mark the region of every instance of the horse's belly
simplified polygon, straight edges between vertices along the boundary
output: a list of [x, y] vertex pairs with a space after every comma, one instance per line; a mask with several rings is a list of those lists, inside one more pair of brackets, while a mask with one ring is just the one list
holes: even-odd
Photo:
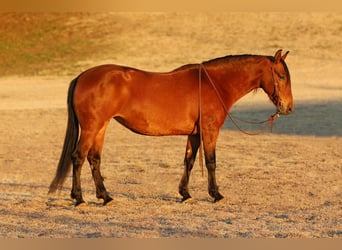
[[168, 135], [183, 135], [194, 134], [197, 132], [196, 123], [193, 119], [186, 118], [182, 119], [176, 116], [172, 116], [171, 114], [165, 115], [156, 115], [150, 114], [146, 115], [132, 114], [131, 115], [121, 116], [115, 116], [114, 118], [120, 123], [129, 129], [137, 133], [145, 135], [157, 136]]

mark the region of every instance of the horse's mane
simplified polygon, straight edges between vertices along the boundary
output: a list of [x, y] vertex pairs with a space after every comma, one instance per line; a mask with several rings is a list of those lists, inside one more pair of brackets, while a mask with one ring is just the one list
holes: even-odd
[[243, 59], [245, 59], [249, 57], [255, 57], [253, 58], [259, 57], [260, 57], [260, 56], [249, 54], [244, 54], [240, 55], [229, 55], [212, 59], [209, 60], [202, 63], [213, 63], [225, 61], [235, 60], [239, 61]]
[[[216, 58], [201, 62], [204, 64], [211, 64], [222, 63], [222, 61], [240, 62], [242, 60], [249, 58], [254, 58], [256, 59], [264, 57], [265, 59], [265, 57], [274, 63], [275, 59], [273, 56], [267, 56], [248, 54], [242, 54], [240, 55], [228, 55], [221, 57]], [[186, 64], [175, 69], [172, 71], [176, 71], [185, 69], [198, 68], [199, 64]], [[290, 74], [287, 66], [285, 62], [286, 61], [281, 60], [281, 62], [283, 65], [286, 73], [289, 78], [290, 78]]]
[[[209, 64], [222, 63], [222, 61], [227, 60], [225, 61], [236, 60], [236, 62], [249, 57], [260, 57], [260, 56], [248, 54], [244, 54], [242, 55], [229, 55], [212, 59], [205, 61], [201, 62], [204, 64]], [[193, 68], [198, 68], [199, 66], [198, 62], [197, 64], [193, 63], [194, 64], [189, 64], [183, 65], [173, 70], [174, 71], [176, 71], [185, 69], [187, 70]]]
[[[244, 54], [240, 55], [229, 55], [212, 59], [211, 59], [202, 63], [209, 64], [222, 63], [222, 61], [233, 61], [238, 62], [244, 59], [249, 58], [255, 58], [255, 59], [263, 57], [269, 58], [268, 59], [272, 62], [276, 61], [274, 60], [276, 59], [272, 56], [253, 55], [251, 54]], [[288, 77], [289, 78], [290, 78], [290, 74], [287, 66], [284, 60], [281, 60], [281, 62], [283, 66]]]

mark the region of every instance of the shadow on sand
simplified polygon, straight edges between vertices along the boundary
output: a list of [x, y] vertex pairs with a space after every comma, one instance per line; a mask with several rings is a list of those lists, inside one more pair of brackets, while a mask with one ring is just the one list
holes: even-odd
[[[276, 120], [271, 133], [300, 135], [321, 136], [342, 136], [342, 101], [327, 101], [325, 102], [308, 102], [306, 103], [302, 102], [295, 104], [295, 112], [288, 116], [281, 116]], [[268, 106], [253, 106], [255, 107], [248, 106], [232, 108], [231, 113], [232, 115], [245, 120], [252, 121], [259, 121], [267, 119], [270, 115], [274, 113], [274, 108], [271, 104]], [[239, 124], [244, 130], [255, 131], [262, 128], [258, 125], [252, 125], [239, 121]], [[229, 118], [227, 118], [223, 127], [223, 129], [227, 129], [236, 131], [237, 129]]]

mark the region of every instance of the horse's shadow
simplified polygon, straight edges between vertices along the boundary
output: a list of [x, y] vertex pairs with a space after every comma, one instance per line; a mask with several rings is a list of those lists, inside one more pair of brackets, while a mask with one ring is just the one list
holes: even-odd
[[[342, 101], [333, 101], [311, 102], [304, 103], [303, 101], [295, 104], [295, 110], [290, 116], [280, 116], [275, 122], [272, 129], [272, 133], [297, 135], [320, 136], [342, 136], [342, 120], [341, 116], [342, 112]], [[244, 120], [251, 121], [265, 120], [275, 111], [271, 104], [268, 106], [250, 106], [252, 107], [239, 106], [232, 108], [231, 113], [235, 116]], [[238, 121], [239, 125], [244, 129], [251, 131], [256, 131], [261, 129], [264, 127], [253, 124], [250, 124]], [[238, 130], [231, 121], [227, 118], [223, 127], [223, 129], [234, 130]]]

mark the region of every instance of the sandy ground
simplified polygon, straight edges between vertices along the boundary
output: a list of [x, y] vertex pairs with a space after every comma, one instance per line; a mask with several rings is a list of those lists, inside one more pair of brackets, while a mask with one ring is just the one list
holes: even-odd
[[[238, 52], [272, 54], [289, 37], [281, 38], [280, 34], [290, 34], [292, 26], [304, 27], [312, 25], [312, 30], [300, 30], [302, 37], [292, 37], [285, 50], [294, 48], [287, 60], [292, 75], [293, 93], [296, 106], [294, 115], [280, 117], [273, 128], [273, 132], [253, 137], [244, 135], [237, 131], [228, 119], [221, 131], [217, 147], [218, 183], [225, 199], [214, 204], [207, 194], [207, 183], [206, 170], [203, 178], [197, 161], [190, 180], [190, 189], [193, 199], [191, 203], [183, 204], [177, 191], [180, 178], [182, 174], [186, 137], [146, 137], [134, 134], [113, 121], [107, 131], [102, 166], [106, 186], [115, 200], [110, 206], [103, 207], [95, 197], [95, 191], [88, 165], [84, 166], [82, 176], [84, 195], [88, 205], [75, 208], [69, 198], [72, 177], [68, 177], [61, 192], [51, 196], [47, 195], [48, 187], [54, 175], [63, 142], [67, 117], [65, 104], [67, 87], [72, 77], [51, 76], [47, 77], [8, 77], [0, 79], [0, 190], [0, 237], [23, 238], [51, 237], [56, 238], [84, 237], [88, 238], [105, 237], [169, 237], [286, 238], [342, 237], [342, 83], [342, 62], [339, 55], [338, 39], [334, 31], [342, 29], [342, 15], [322, 14], [313, 17], [309, 14], [301, 15], [295, 19], [289, 19], [286, 27], [279, 25], [281, 32], [271, 41], [266, 38], [277, 33], [271, 29], [260, 35], [261, 41], [253, 44], [248, 32], [253, 29], [258, 30], [266, 23], [274, 25], [274, 19], [284, 21], [287, 17], [277, 17], [274, 13], [259, 23], [257, 14], [250, 14], [249, 18], [236, 14], [229, 17], [232, 23], [239, 23], [248, 31], [230, 34], [239, 41], [229, 52], [217, 56]], [[246, 96], [234, 106], [232, 113], [243, 118], [262, 120], [268, 117], [275, 109], [261, 90], [259, 93]], [[126, 55], [117, 55], [117, 61], [139, 68], [145, 59], [147, 69], [168, 70], [180, 65], [177, 57], [168, 55], [169, 64], [148, 59], [148, 51], [140, 55], [135, 54], [135, 60]], [[202, 23], [193, 30], [195, 40], [203, 28], [220, 23], [223, 17], [217, 14], [215, 24], [210, 23], [213, 14], [175, 17], [169, 22], [176, 26], [182, 21]], [[188, 63], [207, 59], [216, 53], [209, 52], [218, 48], [219, 52], [227, 51], [226, 46], [219, 47], [218, 43], [206, 43], [207, 53], [203, 49], [191, 55], [188, 42], [179, 40], [177, 45], [180, 51], [187, 45]], [[140, 14], [138, 19], [132, 13], [125, 18], [139, 23], [143, 20], [160, 19], [160, 26], [166, 22], [163, 16], [153, 16]], [[218, 28], [214, 34], [217, 41], [225, 31]], [[153, 52], [153, 58], [165, 58], [165, 54]], [[86, 62], [96, 65], [110, 59]], [[326, 48], [315, 47], [321, 39]], [[143, 38], [141, 43], [152, 41], [153, 37]], [[160, 40], [161, 45], [168, 42], [167, 37]], [[238, 44], [244, 43], [244, 48], [238, 49]], [[258, 47], [263, 41], [266, 47]], [[256, 129], [247, 126], [242, 124], [246, 129]], [[321, 35], [322, 27], [327, 27]], [[177, 34], [185, 31], [180, 29]]]

